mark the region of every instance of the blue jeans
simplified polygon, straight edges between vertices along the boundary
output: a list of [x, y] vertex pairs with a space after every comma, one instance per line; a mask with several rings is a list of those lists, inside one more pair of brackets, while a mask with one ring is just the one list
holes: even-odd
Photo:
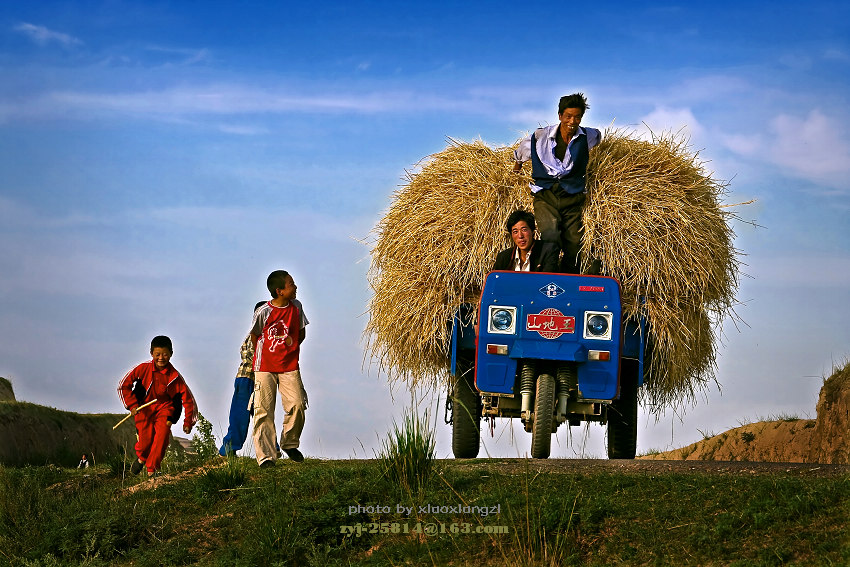
[[230, 409], [228, 431], [219, 450], [220, 455], [225, 456], [229, 453], [234, 453], [242, 448], [247, 436], [248, 428], [251, 421], [251, 416], [247, 406], [254, 389], [254, 381], [245, 377], [236, 377], [234, 385], [234, 391]]

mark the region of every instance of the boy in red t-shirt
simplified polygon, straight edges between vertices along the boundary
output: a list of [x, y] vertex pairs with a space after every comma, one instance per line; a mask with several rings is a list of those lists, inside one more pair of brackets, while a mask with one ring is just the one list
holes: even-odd
[[[167, 449], [171, 435], [170, 426], [180, 418], [181, 408], [185, 410], [183, 430], [186, 435], [190, 432], [198, 417], [197, 408], [194, 397], [179, 372], [171, 365], [170, 360], [173, 354], [172, 341], [166, 336], [156, 336], [151, 342], [151, 361], [141, 363], [126, 374], [119, 383], [118, 391], [121, 401], [134, 417], [139, 437], [135, 447], [137, 458], [131, 466], [131, 472], [136, 475], [146, 466], [149, 477], [158, 470]], [[154, 404], [139, 410], [138, 407], [156, 399]]]
[[305, 339], [305, 328], [308, 323], [301, 304], [296, 298], [297, 288], [292, 277], [286, 271], [276, 270], [267, 277], [267, 287], [273, 299], [255, 311], [250, 334], [254, 345], [254, 423], [253, 438], [257, 461], [262, 468], [273, 466], [279, 455], [275, 441], [275, 389], [280, 392], [283, 409], [286, 413], [280, 440], [280, 447], [293, 462], [302, 462], [304, 457], [298, 449], [304, 424], [307, 398], [300, 375], [299, 362], [300, 345]]

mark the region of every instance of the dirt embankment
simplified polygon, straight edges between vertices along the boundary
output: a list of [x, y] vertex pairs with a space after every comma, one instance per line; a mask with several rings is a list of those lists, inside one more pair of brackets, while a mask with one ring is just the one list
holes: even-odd
[[124, 414], [79, 414], [30, 403], [15, 401], [11, 385], [6, 379], [0, 379], [0, 440], [0, 465], [44, 465], [49, 463], [62, 466], [76, 466], [84, 452], [88, 455], [90, 462], [98, 463], [124, 453], [125, 447], [132, 453], [135, 442], [135, 427], [130, 419], [113, 432], [112, 427], [122, 418]]
[[746, 424], [679, 449], [662, 453], [640, 457], [644, 459], [673, 460], [700, 460], [842, 464], [850, 464], [850, 362], [826, 379], [820, 391], [816, 419], [786, 419]]

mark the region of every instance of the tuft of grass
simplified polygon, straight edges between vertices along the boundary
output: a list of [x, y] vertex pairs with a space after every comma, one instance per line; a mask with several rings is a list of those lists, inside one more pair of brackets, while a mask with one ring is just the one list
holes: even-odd
[[755, 434], [751, 432], [742, 432], [741, 435], [742, 440], [746, 443], [748, 443], [752, 442], [755, 438]]
[[646, 450], [638, 454], [638, 456], [652, 456], [659, 455], [665, 452], [661, 449], [652, 447]]
[[204, 501], [216, 500], [225, 497], [231, 491], [244, 485], [248, 479], [248, 459], [230, 455], [226, 460], [224, 466], [208, 469], [200, 476], [195, 486], [195, 493], [198, 498]]
[[430, 412], [426, 411], [424, 417], [420, 417], [415, 411], [415, 406], [405, 410], [401, 426], [394, 421], [392, 431], [382, 444], [382, 451], [376, 456], [380, 462], [384, 477], [410, 492], [417, 493], [430, 482], [435, 458], [436, 442], [429, 420]]
[[709, 430], [704, 431], [699, 429], [696, 430], [702, 435], [703, 439], [704, 440], [708, 440], [712, 438], [716, 435], [713, 431]]
[[795, 422], [802, 419], [796, 414], [779, 413], [775, 418], [776, 421], [791, 422]]
[[681, 454], [680, 452], [681, 458], [682, 460], [686, 460], [696, 449], [696, 445], [695, 444], [691, 444], [691, 445], [685, 447], [681, 449]]
[[[539, 473], [532, 475], [527, 462], [521, 481], [519, 506], [508, 504], [506, 514], [510, 524], [515, 527], [510, 538], [498, 541], [499, 548], [508, 564], [526, 567], [539, 566], [553, 567], [568, 564], [574, 564], [579, 555], [577, 537], [582, 517], [577, 508], [579, 501], [584, 496], [573, 478], [569, 484], [552, 491], [544, 491], [541, 496], [538, 480]], [[594, 506], [594, 510], [584, 517], [603, 518], [606, 514], [602, 508]], [[496, 475], [502, 490], [508, 489], [500, 475]], [[503, 499], [510, 501], [508, 495], [501, 495]]]

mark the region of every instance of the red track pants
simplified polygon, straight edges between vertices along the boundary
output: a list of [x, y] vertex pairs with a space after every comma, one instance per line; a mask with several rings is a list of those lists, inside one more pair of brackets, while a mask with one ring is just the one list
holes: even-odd
[[159, 402], [138, 412], [134, 418], [139, 437], [135, 447], [136, 454], [139, 460], [145, 463], [149, 475], [158, 470], [167, 450], [171, 436], [170, 425], [167, 425], [167, 421], [173, 409], [170, 402]]

